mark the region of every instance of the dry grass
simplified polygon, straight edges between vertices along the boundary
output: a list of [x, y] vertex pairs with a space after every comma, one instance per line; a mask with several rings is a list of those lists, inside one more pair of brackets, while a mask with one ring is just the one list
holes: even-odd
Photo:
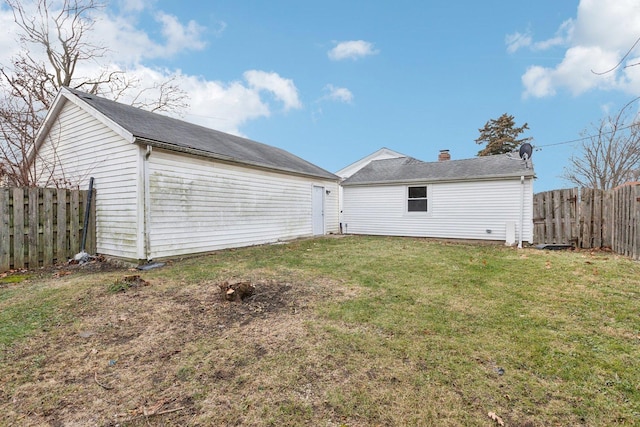
[[[284, 245], [224, 251], [209, 256], [176, 261], [163, 268], [142, 273], [149, 286], [113, 287], [131, 273], [125, 270], [50, 272], [20, 283], [0, 286], [0, 425], [204, 425], [313, 425], [336, 426], [402, 425], [507, 425], [516, 426], [640, 424], [640, 375], [634, 367], [640, 359], [639, 264], [608, 253], [517, 251], [509, 248], [440, 243], [418, 239], [348, 237], [300, 241]], [[225, 280], [250, 280], [257, 285], [255, 295], [242, 302], [226, 302], [217, 284]]]

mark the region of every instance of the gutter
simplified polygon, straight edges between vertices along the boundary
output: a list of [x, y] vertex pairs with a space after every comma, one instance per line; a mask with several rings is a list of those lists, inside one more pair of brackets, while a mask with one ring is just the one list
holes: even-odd
[[512, 174], [502, 174], [504, 175], [480, 176], [475, 176], [460, 178], [440, 178], [442, 179], [426, 178], [405, 179], [391, 180], [365, 181], [351, 183], [344, 181], [340, 184], [345, 187], [352, 186], [385, 185], [399, 185], [417, 183], [425, 184], [436, 183], [468, 182], [487, 181], [499, 179], [502, 180], [528, 177], [526, 178], [535, 177], [535, 174], [529, 174], [525, 175], [519, 174], [516, 175]]
[[136, 137], [135, 142], [162, 149], [169, 151], [179, 152], [196, 156], [208, 158], [239, 165], [249, 166], [268, 171], [285, 172], [293, 175], [312, 178], [330, 180], [339, 182], [341, 178], [327, 171], [328, 176], [301, 172], [286, 168], [271, 167], [257, 162], [241, 160], [223, 154], [213, 153], [197, 149], [175, 145], [145, 138]]

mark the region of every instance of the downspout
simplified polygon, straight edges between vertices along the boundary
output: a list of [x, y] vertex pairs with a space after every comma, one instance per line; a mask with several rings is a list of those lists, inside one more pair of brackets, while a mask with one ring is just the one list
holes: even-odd
[[521, 184], [521, 198], [520, 215], [519, 238], [518, 249], [522, 249], [523, 236], [524, 216], [524, 202], [525, 198], [524, 195], [525, 191], [524, 180], [524, 176], [521, 176], [520, 180]]
[[85, 206], [85, 212], [83, 230], [82, 238], [81, 243], [81, 253], [85, 253], [85, 249], [88, 229], [93, 193], [94, 177], [90, 177], [88, 194], [87, 195], [87, 200]]
[[144, 218], [143, 224], [144, 246], [144, 252], [145, 258], [148, 262], [150, 259], [151, 244], [150, 237], [150, 226], [151, 222], [150, 203], [150, 182], [149, 176], [150, 176], [148, 160], [152, 152], [152, 146], [147, 145], [143, 163], [143, 172], [144, 198], [143, 202]]

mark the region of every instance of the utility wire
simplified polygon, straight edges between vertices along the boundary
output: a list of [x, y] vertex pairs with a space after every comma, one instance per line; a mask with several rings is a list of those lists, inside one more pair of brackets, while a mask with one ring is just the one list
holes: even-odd
[[[601, 72], [597, 72], [593, 70], [591, 70], [592, 73], [598, 75], [603, 75], [608, 73], [614, 70], [622, 65], [622, 64], [640, 42], [640, 36], [631, 47], [625, 54], [622, 58], [615, 66], [608, 70]], [[624, 67], [625, 68], [638, 65], [638, 63], [634, 63], [636, 64], [631, 64]]]
[[[576, 139], [564, 141], [560, 142], [534, 146], [535, 150], [538, 151], [546, 147], [556, 146], [569, 144], [584, 141], [596, 137], [596, 135], [589, 135], [584, 137]], [[612, 134], [616, 132], [630, 128], [634, 126], [638, 126], [638, 123], [634, 123], [608, 132], [604, 132], [600, 135], [607, 135]]]

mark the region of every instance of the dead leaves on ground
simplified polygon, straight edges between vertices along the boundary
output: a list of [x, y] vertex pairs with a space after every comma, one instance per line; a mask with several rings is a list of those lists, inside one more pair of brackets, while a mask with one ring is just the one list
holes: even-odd
[[117, 280], [108, 287], [108, 291], [112, 293], [123, 292], [131, 288], [136, 288], [144, 286], [148, 286], [151, 284], [149, 282], [143, 279], [138, 275], [129, 275]]
[[143, 406], [134, 410], [130, 410], [128, 414], [116, 414], [116, 418], [124, 418], [118, 421], [123, 422], [131, 422], [135, 420], [144, 418], [148, 418], [152, 416], [157, 416], [171, 413], [180, 411], [186, 408], [180, 407], [162, 409], [167, 405], [171, 403], [171, 401], [166, 399], [162, 399], [155, 404], [149, 407]]
[[496, 422], [496, 424], [502, 427], [506, 426], [505, 425], [501, 417], [496, 414], [495, 412], [491, 411], [492, 412], [488, 412], [488, 417], [492, 420]]

